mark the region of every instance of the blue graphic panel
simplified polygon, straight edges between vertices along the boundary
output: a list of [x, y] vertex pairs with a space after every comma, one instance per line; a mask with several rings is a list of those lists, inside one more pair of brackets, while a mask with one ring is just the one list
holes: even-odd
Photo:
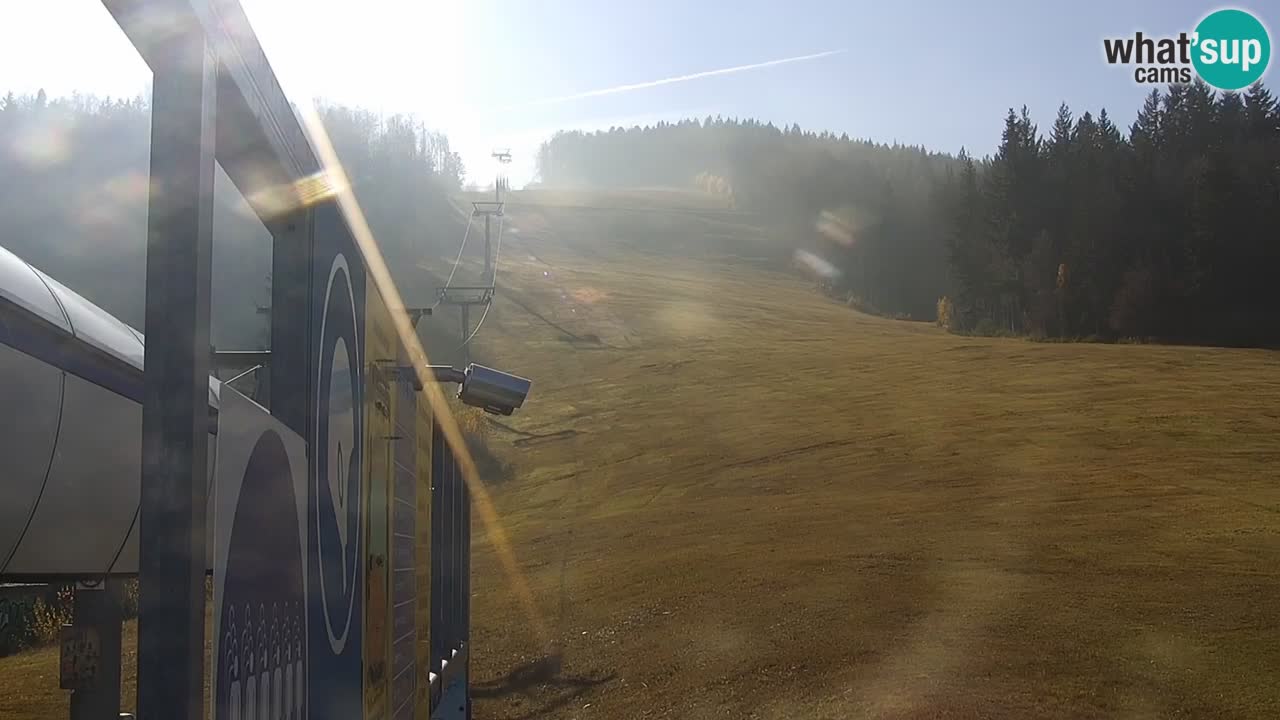
[[225, 548], [219, 554], [220, 569], [217, 587], [218, 619], [213, 706], [215, 720], [237, 720], [254, 716], [297, 720], [306, 717], [304, 682], [308, 642], [305, 633], [303, 557], [290, 458], [279, 433], [269, 430], [260, 434], [245, 466]]
[[339, 210], [331, 202], [316, 209], [314, 217], [313, 268], [311, 286], [311, 354], [309, 446], [310, 469], [308, 507], [308, 633], [310, 656], [308, 698], [313, 720], [362, 718], [363, 539], [362, 470], [365, 278], [362, 261]]

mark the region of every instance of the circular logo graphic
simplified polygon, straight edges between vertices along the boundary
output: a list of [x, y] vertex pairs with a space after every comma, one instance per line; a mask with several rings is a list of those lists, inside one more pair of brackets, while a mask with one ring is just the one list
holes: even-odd
[[316, 543], [319, 555], [318, 573], [324, 621], [332, 651], [341, 655], [346, 644], [358, 591], [357, 575], [361, 550], [361, 413], [362, 401], [359, 377], [361, 363], [354, 295], [346, 259], [340, 253], [335, 258], [330, 270], [320, 331], [319, 383], [317, 388], [315, 444], [313, 448], [313, 494], [315, 498]]
[[1268, 66], [1270, 55], [1270, 40], [1267, 30], [1257, 18], [1245, 11], [1234, 9], [1223, 9], [1209, 14], [1196, 27], [1192, 62], [1199, 76], [1208, 84], [1222, 90], [1240, 90], [1259, 80]]
[[297, 710], [300, 717], [305, 704], [305, 666], [306, 650], [302, 550], [291, 468], [283, 441], [277, 433], [268, 430], [258, 439], [247, 465], [235, 511], [227, 555], [221, 606], [221, 640], [219, 644], [217, 697], [214, 704], [216, 720], [252, 717], [263, 707]]

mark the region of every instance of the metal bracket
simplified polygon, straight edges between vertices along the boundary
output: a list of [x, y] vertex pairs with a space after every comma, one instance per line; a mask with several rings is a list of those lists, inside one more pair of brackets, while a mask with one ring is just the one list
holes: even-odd
[[[460, 384], [466, 380], [466, 376], [465, 372], [447, 365], [428, 365], [427, 370], [437, 382]], [[408, 369], [412, 372], [412, 367]]]
[[505, 201], [496, 200], [494, 201], [473, 201], [473, 216], [482, 216], [486, 215], [495, 216], [503, 216]]
[[213, 365], [216, 370], [242, 368], [256, 366], [269, 366], [271, 359], [271, 350], [215, 350], [213, 354]]
[[406, 312], [408, 313], [412, 327], [416, 328], [422, 317], [433, 315], [433, 307], [423, 307], [421, 308], [406, 308]]
[[438, 296], [441, 304], [460, 305], [485, 305], [492, 301], [495, 288], [491, 285], [484, 286], [454, 286], [438, 289]]

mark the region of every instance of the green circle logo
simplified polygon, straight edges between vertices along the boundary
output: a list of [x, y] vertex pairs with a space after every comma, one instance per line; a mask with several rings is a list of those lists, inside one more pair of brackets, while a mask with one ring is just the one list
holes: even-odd
[[1266, 29], [1259, 20], [1247, 12], [1235, 9], [1225, 9], [1213, 12], [1204, 18], [1196, 28], [1196, 36], [1192, 60], [1197, 73], [1209, 85], [1222, 90], [1239, 90], [1257, 81], [1266, 70], [1270, 57], [1270, 40]]

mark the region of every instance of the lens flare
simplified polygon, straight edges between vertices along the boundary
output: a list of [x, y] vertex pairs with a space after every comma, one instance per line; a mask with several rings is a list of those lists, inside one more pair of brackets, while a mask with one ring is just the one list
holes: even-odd
[[486, 533], [504, 569], [511, 587], [525, 612], [539, 643], [551, 650], [551, 637], [547, 623], [539, 611], [527, 580], [520, 571], [512, 544], [499, 518], [491, 497], [479, 478], [475, 462], [463, 440], [459, 426], [434, 378], [427, 376], [428, 357], [419, 340], [381, 252], [353, 192], [316, 108], [309, 106], [300, 114], [320, 161], [324, 192], [331, 191], [348, 222], [365, 261], [372, 282], [388, 307], [401, 343], [406, 349], [436, 418], [459, 464]]
[[830, 262], [815, 254], [807, 251], [797, 249], [794, 254], [796, 265], [812, 274], [824, 279], [835, 279], [841, 275], [840, 269]]
[[816, 228], [818, 232], [837, 244], [847, 247], [853, 246], [855, 239], [853, 226], [835, 213], [824, 210], [816, 222]]
[[345, 174], [339, 176], [325, 167], [317, 172], [288, 184], [255, 183], [259, 189], [246, 198], [253, 207], [258, 208], [266, 217], [277, 217], [298, 210], [307, 208], [339, 197], [342, 191], [347, 190]]

